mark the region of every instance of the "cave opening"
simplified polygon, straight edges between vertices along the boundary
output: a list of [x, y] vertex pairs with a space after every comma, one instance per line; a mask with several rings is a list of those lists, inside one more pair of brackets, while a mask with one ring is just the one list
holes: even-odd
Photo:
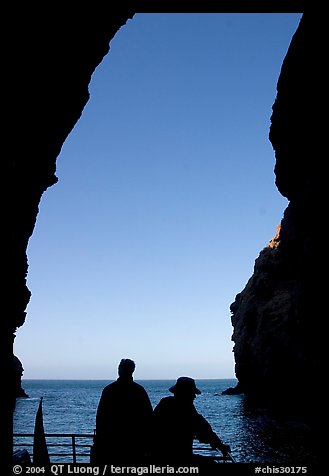
[[[189, 373], [198, 378], [219, 378], [234, 377], [229, 306], [251, 275], [255, 257], [274, 235], [286, 204], [274, 185], [274, 153], [268, 138], [269, 121], [282, 62], [301, 14], [138, 14], [117, 33], [110, 45], [110, 51], [94, 73], [90, 87], [91, 96], [78, 123], [64, 144], [57, 161], [58, 184], [49, 189], [42, 199], [36, 227], [28, 248], [29, 264], [28, 286], [32, 293], [26, 323], [17, 333], [15, 351], [24, 364], [26, 378], [109, 378], [122, 355], [133, 356], [138, 363], [141, 378], [173, 378], [180, 373]], [[39, 346], [31, 348], [37, 338]]]

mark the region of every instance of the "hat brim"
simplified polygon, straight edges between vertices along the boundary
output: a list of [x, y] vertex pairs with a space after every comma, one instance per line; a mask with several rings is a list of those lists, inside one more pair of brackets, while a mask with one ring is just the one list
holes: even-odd
[[[176, 389], [176, 385], [173, 385], [173, 386], [169, 388], [169, 391], [174, 394]], [[195, 388], [193, 393], [199, 395], [201, 394], [201, 391], [197, 388]]]

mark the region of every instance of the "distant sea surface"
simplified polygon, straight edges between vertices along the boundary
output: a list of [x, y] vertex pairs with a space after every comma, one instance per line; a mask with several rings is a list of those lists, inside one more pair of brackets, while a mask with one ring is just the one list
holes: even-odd
[[[195, 400], [195, 405], [198, 411], [208, 420], [214, 430], [224, 442], [230, 445], [234, 457], [237, 462], [256, 463], [264, 463], [280, 465], [304, 465], [312, 462], [312, 444], [308, 427], [298, 422], [281, 420], [271, 417], [262, 410], [249, 410], [245, 403], [245, 397], [241, 395], [222, 395], [222, 391], [237, 384], [235, 379], [222, 379], [218, 380], [197, 380], [196, 382], [202, 393]], [[18, 398], [14, 414], [14, 433], [33, 433], [36, 414], [41, 396], [43, 398], [43, 408], [44, 428], [46, 433], [85, 433], [92, 434], [95, 427], [96, 412], [102, 389], [112, 381], [96, 380], [23, 380], [22, 385], [29, 398]], [[175, 382], [172, 380], [135, 380], [147, 389], [153, 408], [163, 397], [171, 395], [167, 389]]]

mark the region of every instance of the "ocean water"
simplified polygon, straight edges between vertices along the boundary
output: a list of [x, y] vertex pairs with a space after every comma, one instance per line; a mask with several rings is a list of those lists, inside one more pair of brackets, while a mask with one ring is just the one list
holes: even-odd
[[[281, 420], [270, 416], [262, 409], [249, 410], [243, 395], [222, 395], [222, 391], [237, 384], [235, 379], [222, 379], [218, 380], [197, 380], [196, 382], [202, 393], [195, 400], [195, 407], [210, 423], [223, 442], [230, 445], [235, 462], [246, 463], [262, 463], [280, 465], [306, 465], [314, 463], [311, 435], [308, 427], [300, 422]], [[98, 403], [102, 390], [110, 381], [96, 380], [23, 380], [22, 385], [30, 398], [18, 398], [14, 414], [14, 433], [33, 433], [36, 414], [41, 396], [43, 398], [43, 416], [45, 433], [81, 433], [93, 434]], [[153, 407], [159, 402], [162, 397], [170, 395], [168, 389], [175, 380], [136, 380], [147, 390]]]

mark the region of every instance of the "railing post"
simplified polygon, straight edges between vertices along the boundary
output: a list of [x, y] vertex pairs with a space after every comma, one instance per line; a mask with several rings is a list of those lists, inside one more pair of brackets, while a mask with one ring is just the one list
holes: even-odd
[[73, 462], [75, 465], [77, 461], [76, 460], [76, 450], [75, 435], [72, 435], [72, 444], [73, 458]]

